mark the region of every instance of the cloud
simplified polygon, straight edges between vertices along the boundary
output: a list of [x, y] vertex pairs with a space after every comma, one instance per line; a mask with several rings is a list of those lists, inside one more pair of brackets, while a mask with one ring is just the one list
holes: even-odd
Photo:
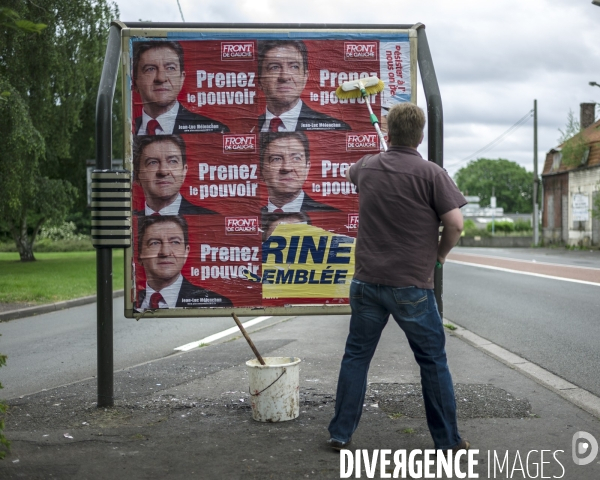
[[[589, 81], [600, 81], [600, 43], [598, 39], [600, 9], [589, 1], [577, 2], [570, 0], [504, 0], [500, 2], [489, 2], [478, 0], [432, 0], [424, 2], [401, 0], [392, 3], [368, 4], [363, 1], [347, 0], [304, 0], [296, 2], [282, 2], [278, 0], [203, 0], [179, 0], [187, 22], [257, 23], [398, 24], [424, 22], [442, 96], [445, 125], [445, 164], [452, 175], [457, 162], [491, 142], [532, 109], [534, 99], [538, 100], [538, 137], [540, 169], [546, 152], [556, 145], [559, 134], [558, 129], [564, 127], [570, 109], [578, 119], [580, 102], [600, 101], [600, 88], [588, 86]], [[180, 18], [176, 0], [118, 0], [122, 19], [136, 21], [140, 18], [156, 21], [179, 22]], [[532, 120], [519, 128], [486, 154], [490, 158], [508, 158], [532, 170], [533, 146]], [[419, 106], [426, 107], [421, 84], [417, 88]], [[427, 150], [425, 141], [421, 150], [425, 157]]]

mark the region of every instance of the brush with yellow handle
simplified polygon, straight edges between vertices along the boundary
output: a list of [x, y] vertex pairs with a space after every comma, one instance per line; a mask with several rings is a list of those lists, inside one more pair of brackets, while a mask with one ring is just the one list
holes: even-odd
[[367, 96], [381, 92], [384, 88], [384, 82], [376, 77], [369, 77], [345, 82], [335, 90], [336, 96], [341, 99], [357, 98], [361, 97], [364, 98], [370, 114], [370, 119], [378, 135], [379, 139], [384, 151], [387, 151], [387, 145], [379, 125], [379, 121], [376, 115], [374, 114]]

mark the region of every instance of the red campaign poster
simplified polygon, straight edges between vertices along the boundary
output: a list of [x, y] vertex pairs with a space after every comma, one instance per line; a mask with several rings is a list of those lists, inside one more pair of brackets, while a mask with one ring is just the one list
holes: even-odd
[[[133, 285], [134, 309], [140, 311], [168, 308], [217, 308], [279, 306], [310, 304], [345, 304], [354, 267], [353, 248], [358, 226], [358, 193], [346, 177], [349, 167], [366, 155], [381, 151], [363, 99], [339, 100], [334, 91], [344, 81], [380, 75], [385, 64], [380, 57], [379, 42], [332, 40], [187, 40], [175, 41], [136, 39], [132, 43], [133, 218]], [[375, 111], [382, 111], [380, 94], [369, 97]]]

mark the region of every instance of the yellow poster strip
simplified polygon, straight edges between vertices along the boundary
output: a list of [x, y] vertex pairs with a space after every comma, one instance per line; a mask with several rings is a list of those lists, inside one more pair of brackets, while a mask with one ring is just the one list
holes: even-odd
[[348, 236], [332, 233], [320, 228], [305, 224], [279, 224], [263, 245], [263, 262], [262, 269], [263, 299], [292, 298], [348, 298], [349, 286], [354, 273], [354, 261], [355, 239]]

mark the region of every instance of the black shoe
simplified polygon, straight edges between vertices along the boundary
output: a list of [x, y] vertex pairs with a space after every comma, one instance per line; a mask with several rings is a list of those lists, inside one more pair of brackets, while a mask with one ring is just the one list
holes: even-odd
[[327, 442], [330, 447], [335, 450], [339, 451], [343, 449], [345, 449], [350, 445], [351, 441], [350, 439], [348, 442], [344, 442], [331, 438], [327, 441]]

